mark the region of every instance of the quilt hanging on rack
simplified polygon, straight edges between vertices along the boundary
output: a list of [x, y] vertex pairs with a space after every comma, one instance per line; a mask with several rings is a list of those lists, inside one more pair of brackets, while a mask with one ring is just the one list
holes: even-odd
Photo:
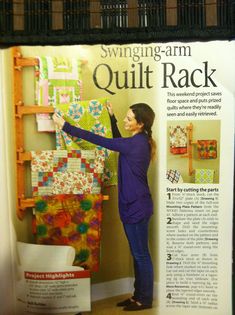
[[217, 157], [217, 141], [215, 140], [199, 140], [197, 141], [198, 157], [200, 159], [216, 159]]
[[75, 265], [83, 267], [92, 271], [98, 271], [99, 268], [100, 254], [101, 224], [102, 218], [102, 204], [103, 196], [100, 194], [87, 194], [83, 195], [64, 195], [42, 196], [34, 197], [35, 205], [35, 213], [36, 239], [38, 244], [57, 245], [69, 245], [75, 248], [76, 254], [74, 264]]
[[[81, 61], [76, 58], [55, 57], [47, 56], [38, 57], [39, 64], [35, 68], [35, 101], [37, 105], [42, 106], [51, 106], [55, 107], [57, 103], [58, 104], [64, 104], [75, 101], [75, 102], [81, 100], [82, 81], [81, 78]], [[38, 131], [55, 131], [53, 122], [51, 118], [50, 114], [37, 114], [37, 121]]]
[[99, 149], [95, 149], [91, 150], [73, 150], [69, 151], [65, 150], [32, 151], [31, 170], [32, 190], [33, 196], [59, 194], [76, 194], [93, 193], [95, 194], [100, 193], [102, 184], [102, 176], [104, 168], [104, 151]]
[[[81, 101], [76, 103], [57, 105], [57, 110], [61, 112], [64, 116], [67, 121], [73, 125], [84, 129], [105, 137], [112, 138], [112, 134], [110, 118], [108, 112], [106, 108], [107, 98], [97, 99], [93, 100]], [[81, 149], [83, 150], [96, 148], [97, 146], [91, 143], [79, 138], [73, 137], [58, 128], [56, 131], [56, 148], [60, 150], [63, 149], [71, 150], [72, 149]], [[105, 160], [104, 173], [103, 178], [104, 186], [117, 185], [117, 157], [116, 153], [107, 149], [103, 148], [105, 155]]]
[[170, 126], [169, 129], [170, 129], [169, 133], [170, 141], [170, 152], [173, 154], [183, 154], [187, 153], [187, 132], [185, 127], [177, 126], [176, 127]]

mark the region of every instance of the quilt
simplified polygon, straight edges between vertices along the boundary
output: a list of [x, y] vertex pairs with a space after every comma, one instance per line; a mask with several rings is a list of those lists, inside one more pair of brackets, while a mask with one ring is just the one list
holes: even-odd
[[170, 152], [173, 154], [183, 154], [187, 153], [187, 132], [185, 127], [178, 126], [174, 127], [170, 126], [169, 136], [170, 138]]
[[174, 170], [171, 169], [167, 170], [166, 175], [166, 179], [170, 181], [173, 184], [179, 183], [183, 183], [183, 179], [179, 171], [178, 170]]
[[38, 196], [34, 197], [35, 205], [35, 213], [36, 239], [38, 244], [57, 245], [69, 245], [74, 247], [76, 254], [74, 264], [93, 271], [98, 271], [99, 267], [100, 259], [101, 221], [102, 221], [102, 204], [103, 196], [99, 194], [67, 195], [42, 196]]
[[32, 157], [31, 162], [31, 170], [32, 190], [33, 196], [41, 195], [64, 194], [76, 194], [93, 193], [95, 194], [100, 193], [102, 184], [102, 177], [104, 166], [104, 158], [105, 158], [103, 150], [99, 149], [94, 149], [92, 150], [73, 150], [69, 151], [65, 150], [56, 150], [34, 151], [31, 152]]
[[214, 179], [214, 172], [216, 172], [212, 169], [196, 169], [195, 172], [195, 183], [205, 184], [209, 183], [213, 183]]
[[[57, 105], [57, 110], [62, 113], [66, 121], [75, 126], [80, 127], [84, 129], [105, 137], [112, 138], [112, 134], [110, 118], [108, 112], [106, 108], [106, 103], [109, 101], [105, 98], [101, 98], [103, 99], [98, 99], [83, 101], [67, 104]], [[101, 147], [95, 145], [82, 139], [71, 136], [58, 128], [56, 131], [56, 148], [60, 150], [63, 149], [71, 150], [72, 149], [82, 149], [84, 150], [97, 148], [101, 149]], [[116, 153], [107, 149], [103, 148], [105, 155], [105, 162], [103, 178], [104, 186], [117, 185], [117, 157]]]
[[217, 141], [215, 140], [199, 140], [197, 141], [198, 157], [200, 159], [216, 159], [217, 157]]
[[[82, 83], [81, 76], [81, 61], [76, 58], [68, 58], [56, 56], [53, 57], [49, 56], [43, 56], [38, 58], [39, 64], [35, 68], [35, 102], [40, 106], [51, 106], [55, 107], [57, 103], [58, 104], [64, 104], [70, 102], [77, 101], [81, 100]], [[38, 131], [54, 131], [54, 125], [50, 115], [48, 114], [37, 114]]]

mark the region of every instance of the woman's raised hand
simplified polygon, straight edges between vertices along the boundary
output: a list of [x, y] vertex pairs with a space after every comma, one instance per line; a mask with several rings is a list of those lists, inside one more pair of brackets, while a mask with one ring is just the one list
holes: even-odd
[[63, 117], [61, 115], [56, 112], [55, 112], [52, 117], [56, 126], [60, 129], [62, 129], [65, 123], [65, 121]]
[[112, 105], [111, 103], [107, 101], [106, 103], [106, 107], [108, 111], [110, 116], [113, 116], [114, 114], [113, 110]]

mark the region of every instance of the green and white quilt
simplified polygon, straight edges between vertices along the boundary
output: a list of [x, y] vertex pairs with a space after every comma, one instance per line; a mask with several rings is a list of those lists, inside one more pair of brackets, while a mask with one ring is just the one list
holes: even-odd
[[[82, 81], [81, 78], [81, 63], [80, 59], [72, 58], [44, 56], [42, 57], [38, 57], [39, 63], [35, 68], [35, 101], [37, 105], [42, 106], [51, 106], [56, 107], [57, 104], [64, 104], [81, 100]], [[38, 131], [54, 131], [54, 125], [50, 114], [38, 114], [37, 117]]]

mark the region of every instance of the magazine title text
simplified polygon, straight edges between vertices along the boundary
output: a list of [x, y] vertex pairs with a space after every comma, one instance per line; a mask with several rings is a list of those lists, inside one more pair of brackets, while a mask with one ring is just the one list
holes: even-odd
[[[157, 74], [155, 71], [152, 60], [155, 62], [161, 62], [162, 68], [162, 81], [161, 88], [188, 88], [192, 87], [196, 88], [217, 86], [213, 78], [216, 71], [216, 69], [210, 66], [208, 61], [203, 61], [201, 65], [194, 68], [181, 67], [176, 66], [174, 62], [168, 62], [170, 57], [185, 57], [191, 57], [192, 55], [191, 47], [184, 45], [180, 46], [174, 45], [168, 45], [164, 46], [158, 45], [147, 45], [111, 46], [101, 45], [100, 57], [108, 62], [98, 63], [93, 72], [93, 82], [97, 88], [103, 90], [112, 95], [116, 94], [117, 90], [128, 89], [153, 89]], [[127, 64], [127, 69], [122, 70], [124, 59], [132, 62]], [[167, 62], [164, 61], [168, 58]]]

